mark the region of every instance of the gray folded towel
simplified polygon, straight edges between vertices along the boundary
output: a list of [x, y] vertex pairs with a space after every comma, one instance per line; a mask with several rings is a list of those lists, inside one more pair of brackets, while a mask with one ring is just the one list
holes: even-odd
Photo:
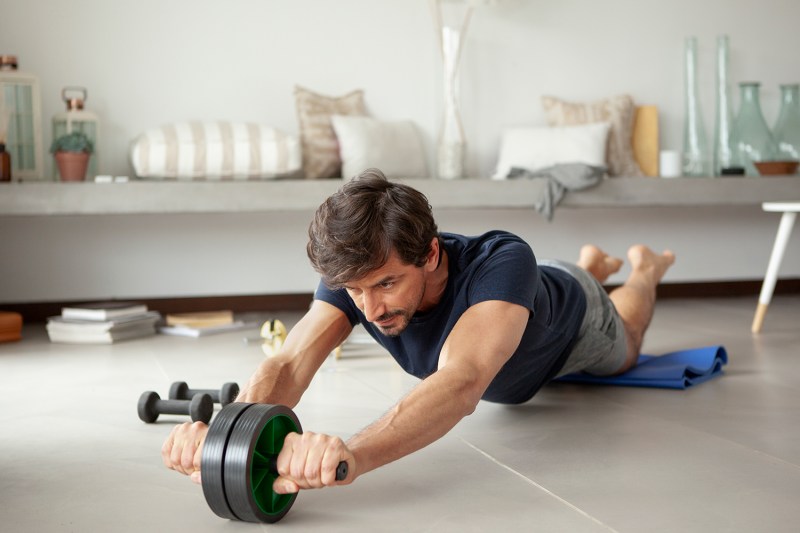
[[566, 164], [559, 164], [534, 171], [513, 166], [506, 177], [512, 179], [525, 178], [534, 179], [532, 178], [547, 179], [546, 186], [540, 196], [535, 202], [534, 208], [545, 216], [548, 221], [552, 221], [554, 209], [562, 199], [566, 192], [588, 188], [601, 182], [607, 170], [605, 167], [593, 166], [581, 163], [570, 163]]

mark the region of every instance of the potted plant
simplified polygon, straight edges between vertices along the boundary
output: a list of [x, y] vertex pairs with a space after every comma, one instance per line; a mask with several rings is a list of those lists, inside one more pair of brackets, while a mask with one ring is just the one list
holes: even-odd
[[62, 181], [84, 181], [88, 165], [89, 159], [94, 149], [94, 145], [87, 135], [80, 131], [75, 131], [62, 135], [52, 141], [50, 151], [54, 155]]

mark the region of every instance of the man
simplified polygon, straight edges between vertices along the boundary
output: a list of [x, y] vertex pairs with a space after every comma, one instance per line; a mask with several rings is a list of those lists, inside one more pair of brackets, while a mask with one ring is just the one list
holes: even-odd
[[[620, 374], [635, 365], [653, 311], [656, 287], [675, 258], [670, 250], [658, 255], [641, 244], [627, 251], [632, 271], [624, 284], [607, 295], [600, 284], [623, 265], [594, 246], [583, 246], [577, 265], [536, 260], [530, 247], [517, 236], [496, 230], [475, 238], [438, 232], [426, 197], [409, 186], [388, 182], [381, 172], [371, 168], [349, 182], [320, 206], [309, 228], [308, 257], [322, 279], [310, 309], [289, 334], [279, 354], [264, 361], [245, 386], [236, 401], [282, 404], [294, 407], [330, 352], [346, 339], [355, 324], [360, 322], [406, 371], [423, 380], [389, 412], [346, 442], [336, 437], [309, 432], [288, 435], [277, 461], [279, 476], [272, 488], [279, 493], [350, 483], [363, 474], [420, 449], [446, 434], [483, 399], [506, 404], [528, 401], [541, 386], [556, 376], [580, 370], [601, 375]], [[166, 466], [199, 480], [199, 463], [207, 426], [199, 422], [175, 427], [161, 451]], [[341, 460], [349, 463], [348, 479], [335, 481], [335, 468]]]

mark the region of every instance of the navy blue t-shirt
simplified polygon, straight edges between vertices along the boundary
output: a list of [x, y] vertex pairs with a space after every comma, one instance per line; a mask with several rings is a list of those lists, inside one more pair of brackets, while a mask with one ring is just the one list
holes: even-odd
[[449, 261], [447, 286], [440, 301], [433, 309], [413, 315], [407, 328], [397, 337], [385, 336], [367, 320], [344, 289], [330, 290], [321, 281], [314, 298], [330, 303], [344, 312], [352, 324], [361, 323], [373, 338], [386, 348], [405, 371], [422, 379], [436, 371], [440, 352], [455, 323], [469, 307], [483, 301], [498, 300], [519, 304], [530, 310], [528, 322], [519, 347], [498, 373], [483, 395], [484, 400], [501, 403], [520, 403], [528, 400], [561, 369], [573, 345], [585, 314], [586, 300], [580, 285], [566, 272], [545, 266], [538, 266], [530, 246], [520, 238], [508, 232], [492, 231], [480, 236], [470, 237], [447, 233], [440, 233]]

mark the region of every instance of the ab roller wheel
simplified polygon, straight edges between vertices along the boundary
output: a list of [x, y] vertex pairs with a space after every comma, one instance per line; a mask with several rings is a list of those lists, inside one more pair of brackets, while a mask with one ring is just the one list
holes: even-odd
[[[298, 419], [291, 409], [282, 405], [231, 403], [222, 409], [209, 428], [202, 451], [201, 470], [203, 492], [210, 509], [220, 517], [245, 521], [273, 523], [281, 519], [290, 509], [296, 498], [296, 494], [277, 494], [271, 488], [278, 475], [275, 466], [276, 459], [283, 445], [286, 435], [292, 432], [301, 433], [302, 429]], [[344, 480], [347, 475], [347, 463], [342, 461], [337, 469], [336, 480]]]

